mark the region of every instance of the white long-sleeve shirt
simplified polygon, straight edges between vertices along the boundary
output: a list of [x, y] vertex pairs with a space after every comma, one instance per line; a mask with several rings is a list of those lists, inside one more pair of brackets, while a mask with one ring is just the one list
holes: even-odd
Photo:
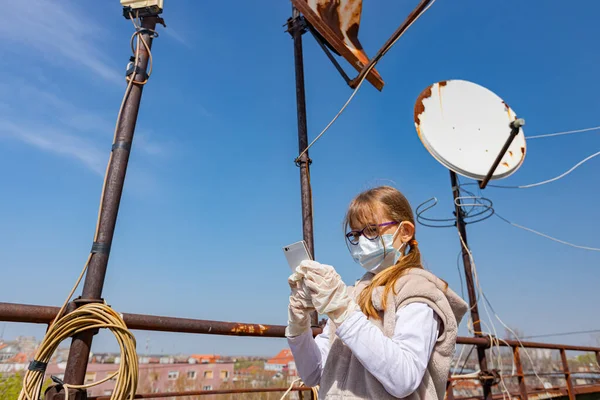
[[[402, 398], [408, 396], [417, 389], [422, 380], [438, 336], [439, 321], [432, 309], [425, 303], [412, 303], [397, 310], [394, 334], [392, 338], [386, 337], [383, 332], [370, 322], [362, 312], [356, 311], [345, 320], [336, 330], [336, 334], [352, 352], [366, 369], [379, 381], [388, 393], [395, 397]], [[322, 333], [313, 339], [311, 331], [293, 338], [288, 338], [288, 343], [293, 354], [298, 372], [304, 383], [309, 386], [318, 386], [330, 349], [330, 323], [328, 322]]]

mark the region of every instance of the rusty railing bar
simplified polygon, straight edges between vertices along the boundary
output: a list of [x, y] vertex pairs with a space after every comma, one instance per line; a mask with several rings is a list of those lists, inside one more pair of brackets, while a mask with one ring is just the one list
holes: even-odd
[[[134, 397], [134, 399], [140, 399], [163, 398], [172, 397], [197, 396], [231, 394], [255, 393], [284, 392], [288, 390], [288, 387], [282, 388], [258, 388], [236, 389], [209, 390], [205, 391], [194, 391], [172, 392], [137, 394]], [[109, 395], [102, 395], [100, 396], [90, 396], [86, 398], [89, 400], [110, 400], [111, 396]], [[295, 387], [290, 390], [293, 391], [310, 391], [311, 387]]]
[[[557, 372], [555, 373], [525, 373], [521, 375], [517, 374], [501, 374], [505, 378], [514, 378], [524, 377], [547, 376], [552, 376], [556, 377], [565, 375], [564, 372]], [[586, 377], [580, 379], [600, 379], [600, 372], [591, 372], [585, 371], [587, 372], [581, 372], [569, 373], [572, 375], [580, 374], [599, 375], [596, 377]], [[478, 378], [470, 377], [462, 377], [449, 377], [448, 379], [452, 381], [474, 380], [478, 380]]]
[[[184, 333], [266, 337], [285, 338], [285, 325], [252, 324], [171, 317], [140, 314], [123, 313], [124, 321], [130, 329], [136, 330]], [[0, 302], [0, 322], [12, 322], [48, 324], [56, 315], [59, 310], [59, 307], [20, 304]], [[600, 347], [578, 346], [531, 342], [520, 342], [512, 340], [500, 341], [500, 346], [509, 347], [517, 347], [522, 345], [527, 348], [538, 348], [587, 352], [593, 352], [600, 355]], [[457, 344], [473, 345], [490, 348], [489, 337], [457, 337]], [[313, 335], [322, 332], [321, 328], [313, 328]]]
[[[206, 334], [238, 336], [251, 336], [281, 338], [285, 337], [285, 326], [279, 325], [254, 324], [170, 317], [124, 313], [123, 318], [129, 329], [135, 330]], [[10, 322], [47, 324], [55, 317], [60, 308], [56, 307], [4, 303], [0, 302], [0, 321]], [[321, 333], [321, 328], [313, 328], [313, 334]]]
[[563, 349], [560, 350], [561, 360], [563, 365], [563, 369], [567, 386], [568, 395], [570, 400], [575, 400], [575, 395], [573, 385], [571, 380], [570, 373], [567, 356], [566, 355], [566, 351]]
[[[289, 388], [248, 388], [244, 389], [222, 389], [206, 391], [191, 391], [136, 394], [134, 398], [138, 399], [157, 398], [171, 397], [194, 396], [233, 394], [256, 393], [284, 392]], [[574, 389], [574, 393], [578, 394], [593, 393], [600, 391], [600, 385], [583, 385]], [[552, 391], [558, 394], [567, 394], [567, 387], [553, 387], [546, 389], [534, 389], [528, 392], [529, 394], [542, 393]], [[110, 400], [110, 396], [104, 395], [98, 396], [90, 396], [87, 400]], [[308, 387], [293, 387], [292, 391], [302, 392], [312, 390]], [[459, 397], [454, 400], [464, 400], [475, 399], [480, 400], [482, 397], [474, 396], [468, 397]], [[503, 398], [501, 393], [492, 395], [496, 398]], [[520, 393], [510, 393], [511, 396], [520, 396]]]
[[[557, 395], [567, 395], [567, 387], [556, 387], [558, 388], [538, 389], [528, 391], [529, 395], [538, 394], [552, 392]], [[600, 385], [587, 385], [583, 386], [575, 387], [574, 391], [576, 394], [580, 394], [597, 393], [600, 389]], [[466, 397], [460, 397], [454, 399], [456, 400], [481, 400], [481, 396], [470, 396]], [[501, 393], [493, 395], [494, 399], [502, 399], [503, 397]], [[519, 396], [519, 393], [511, 393], [512, 396]]]
[[[531, 342], [511, 340], [503, 340], [498, 344], [503, 347], [514, 347], [537, 348], [556, 350], [562, 350], [592, 352], [600, 351], [600, 348], [587, 346], [582, 346], [566, 345], [535, 342]], [[489, 338], [485, 337], [457, 337], [457, 344], [463, 344], [489, 347], [490, 342]]]

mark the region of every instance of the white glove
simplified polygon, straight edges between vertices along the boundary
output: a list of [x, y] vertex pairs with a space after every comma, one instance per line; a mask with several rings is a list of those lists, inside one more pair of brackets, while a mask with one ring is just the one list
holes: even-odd
[[293, 337], [298, 336], [309, 330], [310, 330], [310, 311], [314, 310], [308, 290], [304, 285], [302, 281], [303, 275], [298, 273], [294, 273], [287, 279], [292, 292], [289, 298], [288, 315], [288, 324], [285, 331], [286, 337]]
[[358, 307], [354, 300], [348, 295], [346, 286], [339, 275], [332, 266], [326, 265], [313, 261], [308, 260], [302, 262], [297, 269], [299, 273], [304, 275], [304, 283], [310, 292], [312, 303], [319, 314], [326, 314], [332, 321], [335, 325], [339, 326], [347, 317], [358, 309]]

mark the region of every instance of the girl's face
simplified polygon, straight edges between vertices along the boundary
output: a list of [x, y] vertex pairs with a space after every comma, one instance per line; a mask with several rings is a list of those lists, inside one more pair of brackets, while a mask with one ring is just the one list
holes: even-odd
[[[369, 238], [380, 237], [385, 234], [390, 234], [395, 235], [393, 243], [394, 248], [399, 249], [405, 243], [413, 239], [415, 231], [414, 225], [408, 221], [394, 221], [392, 218], [388, 217], [381, 206], [376, 206], [369, 217], [363, 218], [363, 221], [355, 220], [350, 222], [350, 229], [354, 232], [358, 232], [362, 231], [362, 234]], [[357, 241], [358, 237], [353, 238]]]

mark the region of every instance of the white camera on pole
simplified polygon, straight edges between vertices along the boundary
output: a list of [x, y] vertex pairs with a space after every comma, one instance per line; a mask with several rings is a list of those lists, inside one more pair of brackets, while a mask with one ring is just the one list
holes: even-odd
[[121, 5], [128, 10], [137, 11], [140, 13], [140, 16], [145, 15], [157, 15], [162, 13], [164, 0], [120, 0]]

